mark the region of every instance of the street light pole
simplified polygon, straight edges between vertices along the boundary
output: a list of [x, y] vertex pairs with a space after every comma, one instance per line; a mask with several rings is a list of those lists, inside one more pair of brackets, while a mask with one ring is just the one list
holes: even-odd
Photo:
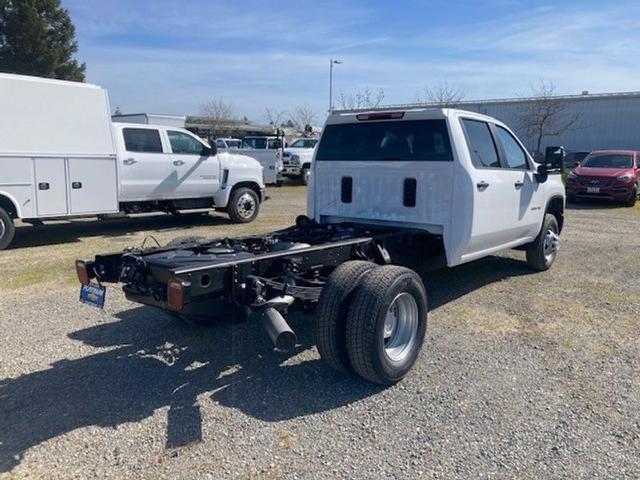
[[330, 68], [329, 89], [329, 113], [333, 110], [332, 95], [333, 73], [333, 68], [334, 64], [340, 64], [344, 62], [342, 62], [334, 59], [330, 59]]

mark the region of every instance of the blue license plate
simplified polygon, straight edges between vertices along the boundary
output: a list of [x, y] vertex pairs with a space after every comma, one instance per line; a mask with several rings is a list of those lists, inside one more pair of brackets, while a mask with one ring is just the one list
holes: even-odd
[[102, 309], [104, 307], [105, 299], [106, 288], [105, 287], [93, 284], [81, 285], [80, 298], [80, 302]]

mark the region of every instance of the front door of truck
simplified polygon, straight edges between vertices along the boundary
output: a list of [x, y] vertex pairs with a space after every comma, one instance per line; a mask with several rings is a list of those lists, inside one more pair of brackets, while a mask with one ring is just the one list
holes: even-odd
[[481, 256], [488, 250], [496, 249], [514, 240], [517, 236], [514, 231], [514, 219], [516, 212], [514, 200], [515, 194], [515, 176], [502, 166], [500, 159], [501, 148], [497, 142], [490, 124], [480, 120], [463, 118], [462, 123], [472, 163], [471, 173], [473, 185], [473, 215], [471, 233], [464, 257]]
[[514, 136], [508, 130], [496, 124], [494, 129], [500, 148], [501, 146], [505, 174], [513, 184], [514, 198], [514, 212], [513, 221], [516, 229], [515, 233], [516, 237], [528, 237], [532, 239], [536, 237], [540, 228], [545, 209], [544, 202], [545, 198], [543, 185], [537, 182], [535, 175], [534, 166], [524, 149]]
[[177, 175], [169, 154], [165, 152], [161, 138], [160, 130], [156, 128], [146, 128], [142, 127], [124, 127], [120, 130], [121, 134], [119, 140], [119, 152], [120, 201], [137, 201], [171, 199], [176, 197]]
[[205, 149], [205, 145], [193, 136], [184, 132], [173, 130], [167, 130], [167, 136], [171, 151], [171, 161], [177, 173], [176, 186], [177, 198], [194, 198], [211, 197], [219, 190], [220, 180], [220, 169], [218, 157], [208, 155]]

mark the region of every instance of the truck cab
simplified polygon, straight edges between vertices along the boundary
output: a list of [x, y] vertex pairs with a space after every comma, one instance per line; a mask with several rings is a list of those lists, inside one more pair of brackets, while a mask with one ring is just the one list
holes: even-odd
[[538, 236], [546, 213], [553, 212], [561, 230], [563, 221], [564, 188], [559, 175], [548, 175], [545, 166], [537, 164], [511, 130], [503, 123], [485, 115], [454, 109], [414, 109], [405, 111], [337, 112], [329, 116], [312, 165], [312, 180], [308, 193], [308, 216], [320, 223], [345, 222], [362, 222], [423, 230], [442, 237], [449, 267], [454, 266], [503, 250], [528, 244]]

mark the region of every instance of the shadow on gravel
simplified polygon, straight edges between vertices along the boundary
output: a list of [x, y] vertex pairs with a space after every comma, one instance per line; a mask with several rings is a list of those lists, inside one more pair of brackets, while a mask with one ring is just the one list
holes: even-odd
[[[157, 409], [167, 408], [166, 448], [178, 447], [202, 440], [202, 421], [198, 396], [206, 394], [210, 400], [263, 421], [275, 422], [334, 409], [378, 393], [383, 387], [365, 382], [351, 375], [334, 373], [317, 359], [300, 362], [293, 358], [313, 345], [311, 317], [300, 313], [290, 315], [291, 325], [298, 334], [300, 345], [296, 351], [287, 355], [275, 353], [261, 326], [251, 319], [243, 324], [221, 325], [207, 329], [189, 327], [163, 313], [147, 307], [139, 307], [119, 313], [119, 321], [98, 325], [71, 333], [70, 338], [99, 349], [109, 349], [82, 358], [57, 362], [48, 369], [0, 381], [0, 471], [8, 471], [20, 462], [25, 451], [47, 440], [86, 426], [116, 427], [127, 422], [136, 422], [153, 415]], [[486, 284], [531, 272], [522, 262], [505, 258], [491, 257], [470, 265], [428, 274], [425, 281], [430, 297], [430, 309], [434, 309]]]
[[16, 233], [10, 249], [78, 242], [83, 237], [105, 236], [110, 237], [125, 236], [140, 230], [171, 230], [176, 229], [187, 230], [191, 227], [224, 225], [229, 223], [228, 217], [223, 214], [190, 213], [177, 216], [159, 214], [147, 216], [101, 220], [78, 220], [50, 223], [35, 227], [28, 225], [20, 225], [16, 227]]
[[573, 202], [572, 203], [566, 202], [566, 210], [610, 210], [625, 209], [629, 208], [624, 205], [623, 203], [609, 200], [591, 199], [586, 200], [581, 198], [578, 202], [579, 203]]

